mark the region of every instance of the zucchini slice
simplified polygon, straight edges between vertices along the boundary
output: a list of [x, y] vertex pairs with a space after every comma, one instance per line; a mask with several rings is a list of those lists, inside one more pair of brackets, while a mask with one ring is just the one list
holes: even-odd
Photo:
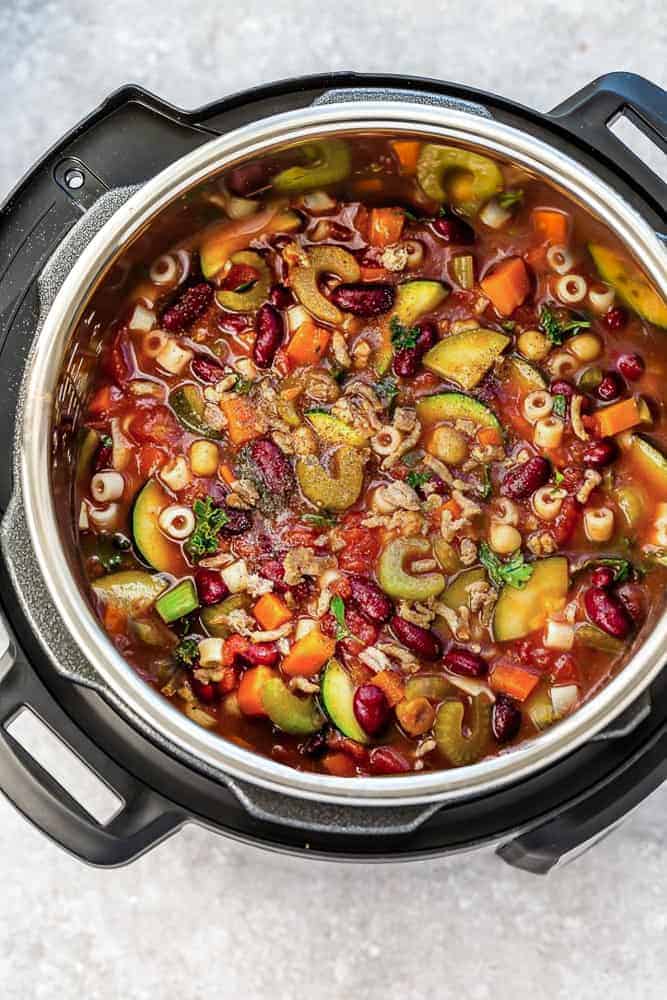
[[130, 615], [136, 615], [147, 611], [168, 587], [168, 582], [161, 577], [152, 575], [146, 571], [132, 570], [125, 570], [106, 575], [92, 582], [91, 586], [96, 596], [109, 605]]
[[458, 384], [464, 389], [469, 390], [477, 386], [494, 362], [510, 343], [510, 338], [501, 333], [481, 328], [449, 336], [440, 341], [427, 352], [423, 359], [424, 366], [442, 377]]
[[219, 431], [207, 424], [204, 418], [205, 400], [199, 387], [191, 383], [186, 383], [171, 391], [169, 395], [169, 404], [182, 426], [194, 433], [212, 439], [220, 439], [221, 435]]
[[295, 735], [308, 735], [318, 731], [322, 726], [325, 720], [312, 696], [305, 698], [299, 697], [291, 692], [283, 680], [277, 676], [268, 680], [262, 689], [261, 696], [263, 705], [272, 723], [284, 732]]
[[470, 420], [480, 427], [492, 427], [502, 432], [501, 424], [491, 409], [482, 402], [462, 393], [452, 392], [444, 392], [421, 398], [417, 403], [417, 415], [422, 425], [429, 426], [448, 421], [454, 422], [458, 419]]
[[351, 679], [345, 670], [337, 661], [332, 659], [326, 666], [321, 685], [321, 698], [325, 711], [335, 726], [346, 736], [360, 743], [368, 743], [368, 738], [357, 722], [354, 714], [353, 703], [355, 688]]
[[486, 570], [482, 567], [474, 567], [459, 573], [455, 578], [446, 588], [438, 599], [449, 608], [456, 611], [459, 607], [468, 605], [469, 595], [466, 589], [473, 583], [486, 580]]
[[413, 326], [418, 319], [437, 308], [449, 294], [449, 289], [439, 281], [423, 279], [418, 279], [397, 285], [394, 309], [383, 326], [383, 341], [375, 353], [374, 366], [378, 374], [384, 374], [391, 365], [394, 351], [391, 340], [392, 319], [407, 327]]
[[132, 532], [135, 546], [142, 558], [155, 569], [162, 572], [172, 572], [179, 555], [178, 545], [167, 538], [159, 528], [158, 519], [160, 512], [171, 503], [170, 498], [155, 479], [150, 479], [136, 497], [132, 513]]
[[628, 436], [621, 435], [621, 445], [628, 454], [634, 469], [645, 482], [650, 483], [659, 499], [667, 500], [667, 457], [645, 438], [637, 434], [632, 434]]
[[649, 283], [636, 267], [612, 250], [600, 244], [590, 243], [588, 248], [601, 278], [613, 287], [620, 299], [643, 319], [659, 327], [667, 328], [667, 303]]
[[368, 441], [368, 435], [331, 414], [316, 410], [304, 412], [320, 440], [327, 444], [345, 444], [355, 447], [364, 447]]
[[497, 164], [490, 158], [466, 149], [436, 144], [428, 143], [422, 147], [417, 164], [417, 178], [421, 187], [428, 196], [441, 203], [448, 202], [466, 216], [475, 216], [482, 205], [503, 189], [503, 176]]
[[555, 610], [560, 610], [565, 605], [569, 586], [569, 570], [567, 558], [560, 556], [555, 556], [538, 560], [532, 563], [533, 572], [523, 589], [518, 589], [506, 584], [502, 589], [494, 612], [493, 629], [495, 641], [509, 641], [521, 638], [543, 627], [550, 613]]

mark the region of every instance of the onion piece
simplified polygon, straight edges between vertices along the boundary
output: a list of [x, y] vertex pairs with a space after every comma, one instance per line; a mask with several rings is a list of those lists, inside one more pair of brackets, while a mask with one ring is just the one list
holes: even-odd
[[155, 314], [152, 310], [146, 309], [142, 304], [136, 304], [128, 324], [130, 330], [135, 330], [143, 332], [149, 332], [155, 325], [156, 319]]
[[574, 684], [552, 687], [550, 693], [551, 700], [555, 715], [559, 718], [567, 714], [576, 706], [579, 696], [579, 690], [578, 686]]
[[512, 217], [512, 212], [505, 208], [503, 208], [497, 199], [492, 198], [479, 213], [479, 218], [488, 228], [498, 229], [505, 225]]
[[473, 697], [483, 694], [487, 696], [491, 702], [495, 702], [496, 698], [494, 692], [486, 682], [480, 679], [447, 673], [445, 678], [456, 687]]

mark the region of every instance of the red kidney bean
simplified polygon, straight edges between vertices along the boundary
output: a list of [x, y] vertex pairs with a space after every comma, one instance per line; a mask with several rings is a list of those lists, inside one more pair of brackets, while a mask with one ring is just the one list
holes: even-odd
[[203, 282], [187, 289], [175, 304], [165, 311], [161, 320], [161, 326], [166, 330], [173, 333], [180, 332], [188, 327], [206, 311], [213, 298], [213, 287]]
[[548, 482], [551, 470], [549, 462], [543, 457], [535, 456], [508, 472], [503, 479], [501, 486], [501, 493], [505, 496], [512, 499], [524, 499], [528, 497], [540, 487]]
[[454, 244], [465, 245], [469, 245], [475, 242], [475, 231], [464, 220], [452, 215], [436, 218], [432, 224], [434, 230], [445, 242]]
[[252, 516], [248, 511], [225, 507], [225, 512], [227, 515], [227, 521], [221, 529], [220, 534], [226, 537], [238, 536], [247, 532], [252, 528], [253, 521]]
[[227, 188], [234, 196], [245, 198], [259, 191], [268, 186], [274, 167], [270, 160], [256, 160], [233, 168], [225, 176]]
[[336, 752], [342, 752], [349, 756], [358, 764], [362, 766], [367, 766], [368, 762], [368, 750], [363, 744], [344, 736], [333, 729], [329, 729], [326, 734], [326, 741], [329, 749]]
[[193, 677], [190, 681], [193, 692], [200, 701], [206, 703], [210, 703], [214, 701], [218, 695], [217, 684], [209, 683], [204, 683]]
[[271, 667], [277, 665], [280, 655], [278, 648], [275, 642], [266, 642], [262, 643], [254, 643], [242, 654], [242, 658], [247, 661], [253, 666], [260, 665]]
[[521, 710], [514, 700], [507, 695], [498, 694], [492, 712], [492, 729], [495, 739], [501, 743], [511, 740], [518, 732], [521, 726], [522, 716]]
[[274, 589], [280, 593], [284, 593], [289, 589], [284, 582], [284, 567], [282, 562], [278, 559], [268, 559], [261, 564], [260, 571], [261, 575], [274, 583]]
[[216, 321], [218, 326], [223, 332], [234, 333], [241, 333], [248, 329], [252, 326], [252, 321], [248, 315], [240, 313], [232, 313], [225, 310], [220, 310], [216, 315]]
[[357, 283], [353, 284], [341, 284], [334, 288], [331, 294], [331, 301], [339, 308], [356, 316], [367, 317], [378, 315], [389, 311], [393, 306], [395, 295], [394, 287], [388, 284]]
[[294, 304], [294, 297], [291, 290], [286, 285], [279, 283], [275, 283], [270, 290], [269, 297], [272, 304], [278, 309], [286, 309]]
[[253, 351], [253, 358], [257, 366], [261, 368], [269, 368], [284, 337], [284, 325], [282, 316], [273, 305], [266, 303], [258, 311], [256, 318], [256, 336]]
[[96, 453], [94, 463], [94, 471], [96, 472], [110, 467], [112, 459], [113, 449], [111, 444], [107, 445], [100, 445]]
[[632, 620], [621, 601], [614, 595], [598, 587], [590, 587], [585, 591], [584, 602], [587, 614], [591, 622], [608, 634], [619, 639], [625, 639], [630, 633], [632, 629]]
[[409, 772], [411, 769], [410, 764], [406, 757], [398, 751], [390, 747], [378, 747], [371, 751], [370, 758], [370, 769], [373, 774], [385, 775]]
[[618, 447], [615, 441], [611, 438], [606, 437], [590, 443], [586, 446], [583, 452], [582, 458], [585, 465], [592, 468], [599, 469], [604, 467], [612, 463], [618, 455]]
[[552, 523], [551, 533], [556, 543], [559, 547], [565, 544], [570, 539], [574, 532], [581, 515], [581, 506], [574, 497], [565, 497], [560, 511]]
[[391, 629], [398, 640], [412, 652], [419, 657], [426, 660], [436, 660], [442, 655], [442, 645], [440, 639], [431, 631], [415, 624], [405, 619], [395, 615], [391, 620]]
[[419, 324], [420, 332], [414, 347], [401, 349], [395, 353], [393, 361], [393, 370], [398, 377], [412, 377], [416, 375], [423, 355], [437, 342], [437, 330], [435, 324], [429, 320]]
[[626, 582], [618, 587], [616, 593], [623, 606], [636, 625], [641, 624], [645, 618], [646, 614], [646, 600], [644, 591], [640, 585], [632, 582]]
[[636, 353], [624, 353], [619, 356], [617, 360], [617, 367], [622, 376], [630, 381], [635, 381], [641, 378], [645, 369], [645, 365], [642, 357]]
[[380, 623], [386, 622], [391, 618], [393, 611], [393, 606], [391, 601], [373, 581], [359, 577], [350, 577], [349, 582], [352, 600], [356, 603], [360, 610], [364, 614], [372, 621]]
[[601, 589], [607, 589], [612, 586], [614, 579], [614, 572], [609, 566], [600, 566], [593, 570], [591, 577], [592, 586]]
[[195, 582], [200, 603], [205, 606], [213, 605], [224, 599], [229, 592], [227, 587], [223, 580], [219, 570], [202, 568], [200, 566], [195, 572]]
[[570, 383], [563, 379], [559, 379], [552, 382], [549, 389], [550, 395], [562, 395], [569, 399], [575, 394], [575, 389]]
[[216, 383], [222, 379], [224, 371], [221, 365], [216, 361], [210, 358], [206, 358], [201, 356], [196, 356], [191, 363], [191, 368], [195, 376], [204, 382], [212, 384]]
[[595, 396], [603, 402], [610, 402], [619, 397], [624, 387], [621, 377], [615, 372], [611, 371], [606, 373], [594, 391]]
[[603, 321], [610, 331], [618, 331], [624, 328], [628, 320], [628, 315], [625, 309], [619, 306], [613, 307], [603, 316]]
[[389, 703], [384, 693], [377, 685], [368, 683], [362, 685], [356, 689], [353, 700], [353, 709], [355, 717], [364, 732], [371, 736], [375, 735], [383, 729], [387, 723], [390, 711]]
[[287, 458], [274, 442], [267, 439], [259, 439], [252, 442], [249, 447], [249, 453], [266, 487], [271, 493], [284, 496], [294, 489], [294, 476], [292, 468]]
[[446, 653], [443, 661], [445, 666], [454, 673], [465, 676], [476, 677], [484, 676], [488, 671], [488, 664], [481, 656], [466, 649], [456, 649], [452, 648]]

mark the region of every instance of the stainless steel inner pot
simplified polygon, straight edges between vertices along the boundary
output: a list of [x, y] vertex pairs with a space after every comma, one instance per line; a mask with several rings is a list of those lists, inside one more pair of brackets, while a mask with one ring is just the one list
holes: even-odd
[[[75, 262], [42, 323], [26, 372], [17, 432], [22, 502], [31, 540], [46, 587], [67, 631], [67, 637], [85, 657], [92, 671], [85, 681], [107, 693], [117, 708], [136, 720], [161, 744], [221, 777], [231, 776], [286, 795], [333, 804], [361, 806], [400, 806], [474, 796], [520, 780], [562, 757], [600, 731], [633, 702], [661, 669], [667, 649], [664, 613], [623, 669], [606, 687], [571, 716], [522, 747], [469, 767], [406, 777], [340, 779], [317, 774], [302, 773], [242, 749], [195, 725], [140, 679], [105, 636], [75, 575], [72, 543], [58, 524], [54, 502], [51, 457], [53, 407], [72, 335], [91, 296], [115, 260], [174, 199], [243, 158], [265, 153], [274, 146], [338, 132], [408, 132], [469, 146], [515, 162], [553, 182], [611, 228], [641, 264], [667, 299], [667, 252], [643, 218], [612, 189], [574, 159], [523, 131], [469, 111], [405, 101], [365, 100], [307, 108], [264, 119], [215, 139], [174, 163], [129, 198], [110, 218]], [[49, 650], [49, 632], [62, 630], [59, 622], [40, 623], [41, 638]]]

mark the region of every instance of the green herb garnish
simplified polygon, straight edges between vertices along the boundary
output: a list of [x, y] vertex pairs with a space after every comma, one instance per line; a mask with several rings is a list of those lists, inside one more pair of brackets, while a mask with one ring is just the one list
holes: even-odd
[[576, 333], [578, 330], [590, 327], [590, 321], [583, 319], [577, 319], [564, 323], [560, 321], [552, 309], [547, 306], [543, 306], [540, 315], [539, 326], [553, 345], [562, 345], [565, 333]]
[[395, 315], [390, 322], [391, 340], [392, 344], [396, 350], [402, 350], [411, 349], [415, 347], [421, 332], [419, 328], [415, 326], [411, 327], [405, 327]]
[[234, 391], [240, 395], [247, 395], [250, 391], [253, 385], [252, 380], [244, 378], [241, 376], [237, 376], [236, 382], [234, 385]]
[[341, 595], [335, 595], [332, 599], [330, 605], [330, 609], [336, 621], [337, 625], [336, 633], [335, 637], [337, 641], [344, 639], [350, 635], [346, 622], [345, 615], [345, 605]]
[[330, 527], [336, 523], [335, 517], [329, 513], [324, 512], [322, 513], [307, 513], [302, 515], [302, 520], [315, 526], [325, 528]]
[[182, 639], [174, 649], [174, 654], [177, 660], [185, 666], [193, 666], [197, 663], [199, 659], [198, 640], [193, 637], [187, 637]]
[[419, 221], [419, 217], [408, 208], [403, 208], [402, 210], [404, 215], [407, 220], [411, 222], [415, 222]]
[[113, 445], [113, 438], [109, 435], [102, 435], [100, 442], [100, 446], [103, 448], [111, 448]]
[[558, 469], [555, 469], [554, 474], [554, 481], [557, 486], [563, 482], [565, 478], [564, 474]]
[[497, 197], [498, 204], [504, 209], [510, 209], [522, 203], [524, 198], [524, 191], [521, 189], [511, 189], [501, 193]]
[[223, 509], [215, 505], [209, 495], [204, 500], [196, 499], [193, 505], [193, 512], [195, 516], [195, 529], [187, 543], [186, 547], [191, 556], [196, 558], [215, 553], [218, 549], [218, 536], [221, 529], [228, 521], [228, 515]]
[[565, 418], [567, 411], [567, 402], [566, 397], [562, 394], [557, 394], [554, 396], [553, 413], [560, 418]]
[[386, 406], [390, 406], [393, 402], [398, 394], [398, 387], [395, 379], [390, 376], [386, 376], [374, 384], [373, 388], [380, 399]]
[[613, 569], [614, 573], [613, 584], [619, 584], [625, 582], [637, 571], [630, 561], [621, 557], [608, 556], [586, 560], [582, 565], [577, 568], [577, 572], [581, 572], [585, 570], [605, 566]]
[[509, 320], [505, 320], [500, 323], [501, 327], [503, 331], [510, 334], [513, 333], [516, 328], [516, 321]]
[[431, 472], [427, 470], [420, 471], [412, 470], [406, 477], [406, 482], [415, 490], [421, 487], [432, 478]]
[[522, 551], [518, 550], [506, 561], [500, 560], [491, 550], [486, 542], [481, 542], [479, 548], [479, 557], [482, 564], [488, 572], [491, 582], [497, 589], [506, 584], [516, 589], [523, 589], [533, 573], [533, 567], [525, 562]]

